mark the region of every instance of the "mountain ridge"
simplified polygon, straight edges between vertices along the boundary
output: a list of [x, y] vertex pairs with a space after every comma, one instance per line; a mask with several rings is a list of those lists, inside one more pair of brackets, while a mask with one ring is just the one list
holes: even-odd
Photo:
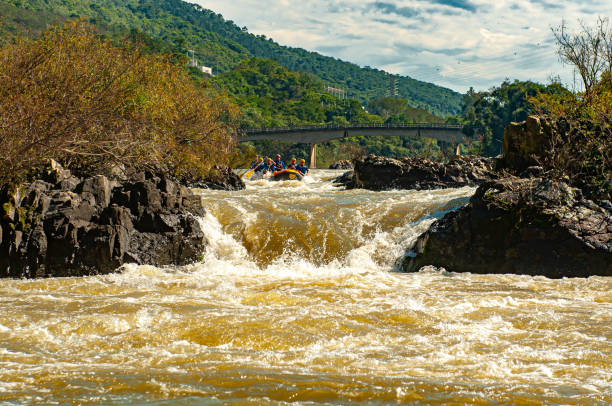
[[[44, 29], [44, 19], [50, 19], [52, 24], [63, 18], [86, 18], [94, 24], [104, 26], [111, 31], [126, 31], [137, 29], [148, 35], [187, 49], [193, 49], [200, 61], [220, 72], [229, 70], [245, 59], [255, 57], [274, 60], [292, 71], [302, 71], [312, 73], [329, 85], [346, 89], [349, 96], [356, 98], [364, 104], [387, 93], [390, 75], [379, 69], [366, 67], [308, 50], [281, 45], [262, 35], [255, 35], [219, 14], [195, 4], [180, 0], [0, 0], [0, 6], [5, 10], [0, 17], [4, 20], [4, 31], [19, 33], [26, 28]], [[450, 89], [404, 76], [393, 75], [397, 83], [399, 96], [405, 98], [412, 107], [419, 107], [439, 116], [455, 115], [460, 111], [462, 95]]]

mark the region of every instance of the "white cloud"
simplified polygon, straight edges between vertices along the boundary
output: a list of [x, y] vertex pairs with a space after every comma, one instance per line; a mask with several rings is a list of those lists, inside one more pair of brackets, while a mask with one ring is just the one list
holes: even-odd
[[597, 16], [612, 16], [612, 2], [595, 0], [589, 2], [557, 0], [499, 0], [494, 2], [481, 0], [278, 0], [188, 0], [194, 1], [249, 29], [252, 33], [265, 35], [284, 45], [304, 48], [360, 64], [372, 66], [462, 91], [472, 86], [477, 89], [484, 89], [497, 85], [506, 78], [546, 82], [552, 76], [559, 76], [569, 83], [571, 71], [559, 63], [556, 56], [550, 27], [559, 25], [564, 18], [572, 24], [580, 18], [588, 22], [594, 22]]

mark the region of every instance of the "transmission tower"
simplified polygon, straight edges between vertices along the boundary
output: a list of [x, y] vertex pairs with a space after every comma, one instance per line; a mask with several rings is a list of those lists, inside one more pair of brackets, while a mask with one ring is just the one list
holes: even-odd
[[389, 79], [388, 96], [393, 98], [398, 97], [398, 83], [396, 77], [390, 74]]

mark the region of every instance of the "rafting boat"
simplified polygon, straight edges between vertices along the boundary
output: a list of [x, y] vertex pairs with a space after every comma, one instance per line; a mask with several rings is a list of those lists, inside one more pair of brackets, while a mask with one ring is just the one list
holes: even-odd
[[283, 180], [299, 180], [299, 181], [303, 180], [303, 176], [299, 171], [291, 169], [285, 169], [285, 170], [273, 172], [272, 176], [271, 176], [270, 180], [274, 180], [278, 181]]

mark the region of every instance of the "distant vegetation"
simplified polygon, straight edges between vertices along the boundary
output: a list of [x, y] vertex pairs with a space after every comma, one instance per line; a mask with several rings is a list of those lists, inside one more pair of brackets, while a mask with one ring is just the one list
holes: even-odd
[[250, 128], [311, 124], [362, 122], [371, 122], [380, 121], [380, 118], [366, 113], [357, 100], [341, 100], [326, 92], [320, 79], [311, 74], [302, 72], [293, 72], [273, 61], [256, 58], [239, 63], [235, 68], [212, 79], [211, 83], [215, 85], [222, 91], [227, 91], [242, 110], [241, 127]]
[[24, 39], [5, 46], [0, 51], [0, 141], [3, 151], [0, 157], [0, 182], [25, 179], [33, 168], [41, 168], [51, 158], [73, 169], [105, 174], [113, 164], [139, 169], [146, 168], [160, 169], [180, 177], [193, 178], [206, 175], [215, 163], [228, 163], [234, 147], [231, 120], [237, 111], [221, 97], [196, 86], [185, 70], [156, 55], [145, 55], [139, 48], [129, 45], [120, 48], [100, 38], [89, 25], [72, 23], [61, 28], [52, 28], [36, 40]]
[[464, 124], [466, 134], [477, 140], [472, 147], [474, 152], [487, 156], [495, 156], [501, 153], [504, 134], [504, 129], [512, 122], [524, 121], [528, 115], [534, 114], [536, 110], [530, 99], [541, 93], [558, 95], [568, 92], [562, 86], [556, 83], [544, 85], [528, 81], [505, 81], [499, 86], [492, 88], [487, 91], [476, 92], [471, 88], [464, 97], [462, 111], [459, 117], [447, 118], [447, 122]]
[[[229, 71], [244, 60], [255, 57], [273, 60], [292, 71], [312, 73], [326, 84], [346, 89], [348, 95], [364, 104], [387, 93], [390, 75], [377, 69], [360, 67], [354, 64], [301, 49], [282, 46], [264, 36], [257, 36], [249, 33], [246, 27], [240, 28], [231, 21], [226, 21], [220, 14], [180, 0], [0, 0], [0, 21], [4, 22], [0, 29], [6, 34], [13, 35], [30, 31], [39, 32], [49, 24], [55, 24], [63, 19], [84, 17], [97, 26], [112, 34], [124, 34], [135, 29], [167, 44], [179, 51], [194, 50], [197, 57], [204, 65], [211, 66], [217, 72]], [[461, 95], [451, 90], [405, 77], [396, 76], [399, 96], [407, 101], [409, 106], [422, 108], [441, 117], [459, 113], [461, 105]]]
[[[123, 47], [123, 57], [127, 58], [125, 44], [134, 44], [127, 48], [136, 50], [139, 63], [166, 64], [185, 86], [187, 96], [205, 113], [210, 110], [210, 120], [223, 119], [221, 128], [231, 133], [234, 125], [244, 128], [309, 124], [371, 122], [442, 122], [463, 124], [474, 141], [463, 152], [494, 156], [501, 152], [504, 129], [511, 121], [522, 121], [530, 114], [537, 113], [571, 117], [584, 134], [591, 134], [586, 129], [587, 121], [595, 128], [609, 129], [609, 119], [597, 116], [599, 110], [608, 108], [606, 70], [598, 66], [597, 75], [584, 76], [588, 97], [571, 93], [558, 84], [543, 85], [531, 82], [507, 81], [487, 91], [470, 91], [464, 95], [430, 84], [396, 76], [400, 97], [386, 97], [390, 76], [376, 69], [366, 68], [300, 49], [284, 47], [263, 36], [255, 36], [214, 12], [180, 0], [0, 0], [0, 44], [11, 44], [4, 51], [4, 71], [17, 68], [7, 52], [16, 52], [24, 41], [14, 43], [19, 35], [36, 38], [50, 25], [61, 24], [67, 20], [83, 18], [92, 23], [106, 46]], [[451, 153], [451, 146], [433, 140], [410, 137], [363, 138], [333, 141], [319, 146], [318, 161], [320, 165], [363, 153], [373, 153], [392, 157], [405, 156], [425, 156], [438, 160]], [[280, 151], [284, 158], [309, 156], [308, 145], [291, 145], [278, 142], [259, 142], [241, 146], [243, 154], [232, 154], [232, 164], [243, 164], [255, 152], [269, 156]], [[586, 75], [594, 70], [584, 61], [572, 60], [572, 38], [564, 31], [558, 33], [560, 39], [565, 39], [564, 58]], [[187, 66], [186, 53], [192, 49], [200, 63], [212, 67], [217, 75], [211, 78], [196, 68]], [[187, 159], [186, 170], [202, 171], [213, 162], [226, 160], [224, 152], [220, 158], [204, 157], [202, 162]], [[186, 151], [201, 142], [202, 149], [208, 141], [188, 138], [175, 144]], [[179, 158], [154, 156], [154, 160], [166, 163], [178, 172]], [[347, 97], [339, 98], [325, 91], [327, 86], [345, 89]], [[25, 104], [25, 100], [5, 98], [3, 115], [9, 114], [9, 102]], [[591, 138], [582, 140], [596, 151], [604, 147]], [[187, 130], [168, 124], [168, 136]], [[139, 150], [122, 147], [121, 160]], [[141, 90], [162, 85], [135, 81]], [[55, 100], [47, 99], [48, 110], [40, 110], [42, 114], [51, 114]], [[20, 158], [27, 167], [27, 159], [37, 160], [41, 157], [33, 153], [32, 158]], [[38, 122], [40, 134], [52, 135]], [[46, 77], [52, 81], [54, 72], [52, 66]], [[166, 89], [169, 98], [181, 96]], [[95, 68], [75, 64], [87, 72]], [[608, 162], [605, 153], [596, 160]], [[40, 89], [43, 101], [48, 89]], [[220, 137], [210, 145], [217, 145], [224, 138]], [[1, 89], [7, 96], [11, 87]], [[580, 55], [593, 54], [585, 49]], [[118, 136], [116, 127], [109, 132]], [[20, 129], [28, 136], [30, 129]], [[562, 161], [559, 151], [555, 161]], [[605, 36], [599, 44], [610, 40]], [[61, 132], [52, 136], [61, 138]]]

